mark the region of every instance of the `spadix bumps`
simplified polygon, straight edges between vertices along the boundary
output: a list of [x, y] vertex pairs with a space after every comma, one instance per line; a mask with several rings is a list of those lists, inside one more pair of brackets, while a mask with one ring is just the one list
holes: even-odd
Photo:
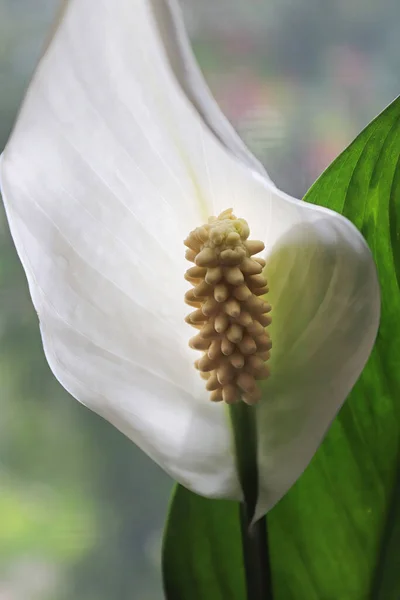
[[250, 232], [247, 222], [243, 219], [237, 219], [229, 208], [217, 217], [210, 217], [207, 224], [195, 229], [184, 242], [188, 249], [185, 257], [197, 265], [186, 271], [185, 278], [195, 286], [185, 294], [185, 302], [197, 309], [186, 317], [187, 322], [199, 330], [198, 334], [189, 341], [190, 348], [203, 351], [203, 356], [194, 363], [206, 383], [212, 401], [224, 401], [230, 405], [242, 398], [247, 404], [253, 404], [260, 399], [261, 393], [256, 381], [269, 376], [269, 370], [265, 363], [269, 358], [272, 345], [266, 327], [271, 321], [269, 314], [271, 306], [261, 298], [268, 292], [267, 281], [262, 271], [266, 261], [251, 256], [265, 249], [263, 242], [247, 240]]

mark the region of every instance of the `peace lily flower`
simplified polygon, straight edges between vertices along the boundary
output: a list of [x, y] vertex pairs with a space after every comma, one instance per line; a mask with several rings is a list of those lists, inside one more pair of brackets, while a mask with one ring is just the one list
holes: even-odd
[[263, 514], [282, 497], [308, 464], [331, 422], [361, 372], [373, 345], [379, 321], [379, 292], [374, 265], [365, 241], [351, 223], [334, 212], [290, 198], [274, 186], [262, 167], [241, 142], [208, 91], [192, 55], [174, 0], [70, 0], [65, 6], [54, 35], [38, 67], [2, 159], [1, 172], [3, 197], [14, 241], [27, 276], [32, 299], [38, 314], [46, 357], [56, 377], [73, 396], [116, 426], [180, 483], [205, 496], [241, 500], [242, 492], [236, 473], [232, 439], [226, 402], [210, 402], [210, 392], [192, 364], [202, 355], [187, 345], [194, 332], [185, 321], [188, 311], [183, 298], [192, 287], [183, 277], [190, 265], [185, 259], [183, 242], [190, 233], [230, 207], [250, 226], [251, 238], [265, 243], [265, 251], [257, 255], [269, 288], [267, 299], [272, 308], [268, 333], [273, 344], [268, 365], [270, 376], [259, 383], [262, 397], [255, 405], [258, 441], [259, 496], [256, 514]]

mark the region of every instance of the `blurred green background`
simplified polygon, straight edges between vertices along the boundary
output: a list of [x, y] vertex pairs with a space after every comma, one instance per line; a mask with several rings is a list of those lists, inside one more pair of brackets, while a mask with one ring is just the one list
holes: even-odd
[[[24, 276], [13, 247], [2, 210], [0, 223], [0, 600], [161, 600], [160, 539], [172, 482], [146, 457], [112, 427], [74, 401], [53, 378], [43, 356], [35, 312], [31, 305]], [[321, 172], [357, 133], [400, 92], [400, 7], [395, 0], [284, 0], [183, 0], [184, 11], [193, 46], [211, 88], [225, 113], [257, 156], [265, 163], [274, 181], [288, 193], [301, 197]], [[4, 145], [60, 0], [0, 0], [0, 149]]]

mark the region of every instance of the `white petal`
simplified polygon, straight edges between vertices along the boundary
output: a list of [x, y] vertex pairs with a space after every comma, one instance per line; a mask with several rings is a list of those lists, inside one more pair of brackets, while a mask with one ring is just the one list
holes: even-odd
[[38, 313], [47, 358], [57, 378], [78, 399], [116, 425], [176, 479], [202, 495], [240, 497], [224, 406], [210, 403], [202, 382], [193, 366], [197, 354], [188, 348], [188, 339], [195, 333], [183, 320], [189, 310], [182, 300], [188, 285], [184, 280], [185, 262], [183, 238], [209, 215], [208, 175], [202, 143], [219, 144], [188, 101], [168, 63], [148, 1], [141, 0], [73, 0], [68, 4], [56, 33], [39, 66], [1, 163], [2, 191], [14, 240], [27, 274], [32, 298]]
[[[241, 497], [232, 455], [230, 431], [223, 406], [211, 404], [192, 365], [195, 355], [186, 347], [191, 331], [185, 323], [183, 237], [209, 215], [231, 206], [250, 223], [253, 237], [263, 239], [278, 266], [269, 275], [274, 314], [271, 404], [260, 405], [260, 511], [275, 502], [305, 467], [331, 419], [355, 381], [370, 350], [377, 319], [377, 284], [370, 255], [360, 235], [346, 220], [327, 211], [292, 200], [277, 190], [270, 181], [245, 166], [245, 160], [221, 123], [182, 78], [179, 68], [174, 71], [159, 39], [152, 5], [145, 0], [71, 0], [56, 34], [39, 67], [2, 162], [3, 193], [12, 233], [27, 275], [32, 297], [39, 316], [47, 359], [56, 376], [74, 396], [113, 423], [178, 480], [200, 494], [237, 499]], [[277, 248], [298, 238], [299, 253], [289, 258]], [[290, 319], [290, 297], [301, 288], [301, 310]], [[360, 313], [370, 316], [370, 327], [359, 324], [356, 302], [361, 301]], [[287, 381], [288, 364], [304, 387]], [[294, 333], [300, 330], [303, 336], [290, 354]], [[333, 346], [335, 360], [327, 367], [326, 358]], [[289, 321], [287, 337], [279, 325]], [[343, 325], [336, 336], [335, 327], [339, 317]], [[315, 258], [308, 276], [308, 258]], [[313, 364], [325, 369], [313, 374]], [[368, 284], [371, 295], [361, 295]], [[301, 252], [305, 241], [313, 246]], [[184, 90], [198, 106], [193, 107]], [[291, 286], [282, 289], [287, 278]]]
[[[101, 226], [97, 224], [96, 235], [89, 235], [82, 227], [82, 244], [74, 234], [74, 216], [60, 228], [44, 213], [41, 204], [34, 198], [45, 198], [48, 193], [44, 186], [30, 192], [18, 186], [9, 163], [2, 168], [2, 192], [13, 237], [26, 273], [32, 298], [39, 317], [44, 348], [49, 365], [58, 379], [73, 396], [109, 421], [129, 437], [173, 477], [191, 489], [208, 496], [240, 497], [230, 450], [230, 439], [223, 407], [209, 402], [202, 383], [193, 367], [193, 358], [187, 348], [188, 335], [179, 327], [185, 313], [181, 306], [181, 320], [174, 320], [173, 309], [181, 300], [181, 296], [173, 297], [170, 287], [154, 286], [142, 278], [142, 270], [131, 261], [126, 249], [120, 249], [118, 238], [109, 239], [106, 253], [101, 244], [106, 243]], [[150, 305], [157, 295], [160, 309], [156, 313]], [[64, 199], [62, 194], [54, 194], [52, 200], [56, 204]]]
[[263, 400], [257, 408], [257, 422], [259, 437], [258, 456], [260, 479], [260, 493], [256, 516], [261, 516], [279, 500], [300, 475], [310, 461], [336, 414], [358, 378], [371, 352], [378, 329], [380, 312], [380, 298], [378, 280], [372, 258], [364, 241], [353, 225], [338, 215], [303, 204], [309, 216], [288, 230], [268, 255], [266, 272], [270, 288], [269, 300], [273, 307], [272, 313], [273, 322], [270, 329], [273, 346], [270, 363], [271, 377], [263, 386]]

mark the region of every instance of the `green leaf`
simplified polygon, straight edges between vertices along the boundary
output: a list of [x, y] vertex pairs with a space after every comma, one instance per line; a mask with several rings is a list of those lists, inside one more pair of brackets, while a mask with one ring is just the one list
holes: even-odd
[[163, 557], [164, 582], [166, 597], [171, 600], [245, 600], [245, 589], [244, 568], [240, 532], [239, 505], [234, 502], [204, 499], [177, 484], [172, 499], [168, 522], [164, 538]]
[[[398, 99], [376, 118], [323, 174], [306, 195], [306, 201], [328, 207], [346, 216], [358, 227], [368, 242], [376, 261], [382, 292], [382, 318], [376, 345], [367, 366], [316, 455], [303, 475], [284, 498], [268, 515], [271, 564], [275, 600], [397, 600], [400, 596], [400, 486], [398, 482], [400, 433], [400, 100]], [[245, 599], [239, 556], [241, 545], [239, 528], [235, 521], [236, 505], [209, 500], [200, 499], [178, 486], [166, 529], [164, 552], [164, 572], [168, 599], [212, 600], [226, 598]]]

